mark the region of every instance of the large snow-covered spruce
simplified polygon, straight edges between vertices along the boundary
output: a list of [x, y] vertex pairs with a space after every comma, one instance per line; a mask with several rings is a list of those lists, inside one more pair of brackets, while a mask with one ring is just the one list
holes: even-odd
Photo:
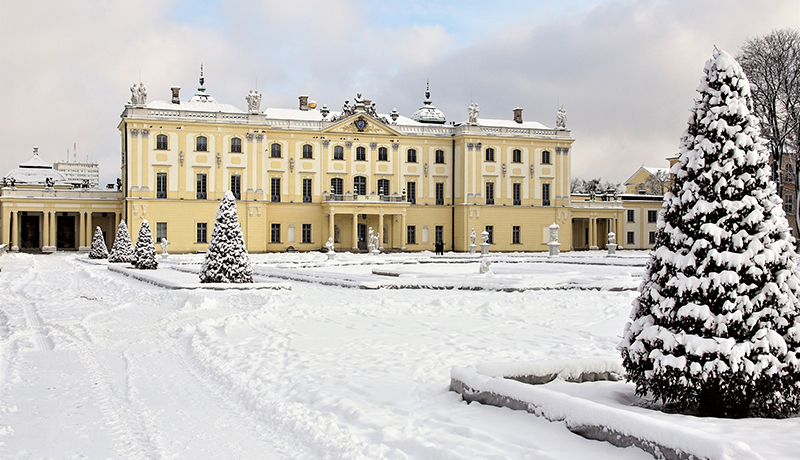
[[132, 265], [139, 269], [157, 269], [158, 263], [156, 256], [155, 248], [149, 224], [147, 220], [143, 220], [139, 232], [137, 239], [135, 251], [135, 256]]
[[253, 283], [252, 269], [244, 241], [242, 232], [237, 213], [235, 199], [231, 191], [227, 191], [224, 195], [217, 212], [211, 238], [200, 275], [200, 283]]
[[98, 225], [94, 234], [90, 252], [88, 256], [92, 259], [104, 259], [108, 258], [109, 254], [106, 245], [101, 228]]
[[131, 263], [134, 259], [134, 250], [127, 226], [124, 220], [121, 219], [109, 258], [109, 262], [116, 263]]
[[704, 415], [728, 417], [762, 416], [784, 417], [800, 411], [800, 320], [798, 316], [798, 279], [794, 241], [770, 174], [769, 159], [752, 113], [749, 85], [738, 63], [727, 53], [717, 50], [706, 64], [688, 126], [681, 140], [679, 162], [671, 169], [675, 179], [664, 199], [656, 243], [620, 346], [629, 381], [635, 382], [638, 395], [650, 394], [672, 409]]

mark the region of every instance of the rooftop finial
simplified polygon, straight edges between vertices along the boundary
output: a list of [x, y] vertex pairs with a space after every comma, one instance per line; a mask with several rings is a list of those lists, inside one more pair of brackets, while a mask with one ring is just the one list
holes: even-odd
[[204, 84], [203, 68], [203, 64], [201, 62], [200, 72], [200, 76], [199, 80], [200, 88], [202, 88]]
[[429, 81], [430, 80], [426, 79], [426, 91], [425, 96], [427, 101], [430, 101], [430, 96]]

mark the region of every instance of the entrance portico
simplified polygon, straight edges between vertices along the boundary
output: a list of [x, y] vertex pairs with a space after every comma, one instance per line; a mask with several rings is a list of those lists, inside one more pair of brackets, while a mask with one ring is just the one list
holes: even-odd
[[406, 227], [407, 203], [396, 203], [363, 201], [355, 202], [329, 202], [323, 203], [323, 214], [328, 220], [328, 237], [334, 238], [335, 247], [340, 250], [366, 251], [368, 242], [368, 228], [372, 228], [374, 232], [379, 234], [379, 250], [392, 249], [405, 250], [405, 240], [403, 232]]

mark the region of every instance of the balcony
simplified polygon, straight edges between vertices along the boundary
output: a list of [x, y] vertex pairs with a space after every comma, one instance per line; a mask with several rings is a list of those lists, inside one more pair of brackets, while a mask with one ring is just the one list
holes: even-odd
[[338, 194], [323, 192], [323, 200], [327, 202], [335, 201], [336, 202], [382, 202], [403, 203], [407, 202], [405, 196], [396, 194], [392, 195], [380, 195], [376, 194], [364, 195], [359, 195], [350, 193]]

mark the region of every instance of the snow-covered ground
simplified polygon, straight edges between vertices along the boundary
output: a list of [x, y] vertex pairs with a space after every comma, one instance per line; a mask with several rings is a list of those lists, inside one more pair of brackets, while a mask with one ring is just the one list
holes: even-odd
[[[564, 426], [523, 412], [465, 403], [449, 388], [451, 368], [496, 362], [618, 358], [617, 346], [647, 254], [627, 252], [615, 260], [596, 252], [563, 256], [557, 264], [540, 255], [496, 255], [491, 275], [478, 275], [478, 261], [467, 256], [419, 254], [373, 256], [340, 254], [330, 263], [323, 254], [253, 255], [255, 280], [291, 289], [218, 290], [176, 289], [203, 260], [200, 256], [171, 256], [159, 265], [162, 287], [109, 270], [105, 264], [85, 263], [86, 254], [2, 255], [0, 266], [0, 458], [29, 459], [340, 459], [652, 459], [636, 448], [621, 449], [571, 434]], [[800, 450], [800, 420], [707, 420], [648, 411], [624, 381], [575, 384], [556, 381], [546, 386], [555, 391], [700, 430], [727, 440], [743, 441], [766, 459], [793, 459]]]

